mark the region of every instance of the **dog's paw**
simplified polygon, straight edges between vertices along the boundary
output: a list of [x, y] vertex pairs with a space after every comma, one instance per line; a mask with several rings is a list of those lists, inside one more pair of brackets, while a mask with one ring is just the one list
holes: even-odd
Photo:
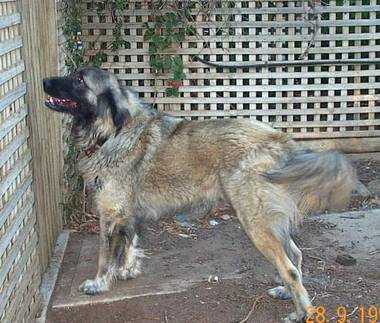
[[79, 286], [79, 290], [84, 293], [90, 295], [94, 295], [98, 293], [99, 291], [98, 285], [96, 280], [86, 280]]
[[291, 313], [286, 317], [282, 319], [282, 322], [285, 323], [300, 323], [304, 322], [304, 320], [300, 320], [295, 312], [294, 312], [292, 313]]
[[277, 286], [279, 287], [272, 288], [268, 290], [267, 291], [268, 295], [273, 298], [275, 299], [286, 300], [291, 299], [291, 295], [287, 288], [284, 286]]
[[108, 288], [102, 279], [95, 279], [93, 280], [87, 280], [82, 283], [79, 287], [79, 290], [84, 293], [88, 295], [95, 295], [101, 292], [108, 290]]
[[290, 314], [289, 315], [281, 321], [284, 323], [304, 323], [305, 321], [305, 317], [307, 316], [304, 316], [301, 318], [294, 312]]

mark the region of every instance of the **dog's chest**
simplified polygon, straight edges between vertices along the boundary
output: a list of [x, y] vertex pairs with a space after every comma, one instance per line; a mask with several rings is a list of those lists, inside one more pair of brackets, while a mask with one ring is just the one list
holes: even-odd
[[92, 185], [95, 191], [95, 197], [94, 195], [95, 202], [97, 209], [100, 214], [109, 215], [119, 214], [123, 213], [126, 206], [130, 205], [133, 198], [133, 181], [128, 177], [106, 177], [99, 175], [94, 178]]

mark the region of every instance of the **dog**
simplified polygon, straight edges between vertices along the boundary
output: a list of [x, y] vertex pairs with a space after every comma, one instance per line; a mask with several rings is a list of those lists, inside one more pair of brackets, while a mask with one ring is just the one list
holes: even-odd
[[292, 298], [296, 311], [286, 318], [286, 322], [299, 322], [312, 313], [312, 306], [308, 293], [302, 283], [302, 253], [291, 237], [291, 231], [307, 213], [342, 208], [349, 202], [356, 179], [354, 169], [343, 155], [335, 152], [316, 153], [305, 150], [285, 133], [278, 131], [263, 123], [248, 119], [227, 119], [192, 121], [173, 117], [157, 110], [141, 100], [131, 89], [121, 87], [114, 74], [94, 67], [85, 67], [68, 76], [47, 78], [43, 82], [44, 91], [48, 94], [47, 107], [54, 111], [73, 115], [72, 136], [81, 154], [77, 164], [86, 184], [93, 188], [96, 208], [100, 218], [100, 242], [97, 273], [95, 278], [84, 281], [78, 289], [90, 295], [109, 290], [114, 280], [133, 278], [141, 272], [141, 259], [144, 255], [138, 247], [139, 228], [144, 221], [152, 219], [158, 220], [161, 216], [205, 203], [210, 205], [222, 199], [233, 207], [245, 231], [256, 247], [277, 269], [284, 284], [268, 290], [271, 297], [283, 299]]

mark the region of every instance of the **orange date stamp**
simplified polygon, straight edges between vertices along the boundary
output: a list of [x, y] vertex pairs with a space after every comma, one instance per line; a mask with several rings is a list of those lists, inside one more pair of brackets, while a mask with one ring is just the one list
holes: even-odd
[[[311, 307], [307, 316], [305, 320], [306, 323], [344, 323], [380, 323], [380, 307], [375, 305], [371, 305], [367, 306], [363, 305], [356, 307], [353, 310], [345, 306], [338, 306], [335, 311], [328, 313], [328, 311], [324, 305], [315, 307]], [[355, 317], [352, 316], [356, 313]]]

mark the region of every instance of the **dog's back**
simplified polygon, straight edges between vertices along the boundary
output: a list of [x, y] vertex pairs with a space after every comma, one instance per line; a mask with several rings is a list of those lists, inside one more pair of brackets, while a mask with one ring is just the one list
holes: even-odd
[[[278, 131], [260, 122], [243, 119], [226, 119], [222, 120], [196, 121], [185, 122], [179, 125], [172, 133], [161, 139], [160, 146], [155, 157], [155, 165], [173, 165], [172, 169], [191, 172], [196, 174], [201, 168], [207, 168], [207, 173], [218, 172], [228, 172], [237, 167], [241, 168], [246, 166], [258, 170], [268, 171], [278, 163], [280, 159], [286, 158], [294, 149], [295, 144], [287, 134]], [[268, 160], [266, 165], [264, 159]]]

